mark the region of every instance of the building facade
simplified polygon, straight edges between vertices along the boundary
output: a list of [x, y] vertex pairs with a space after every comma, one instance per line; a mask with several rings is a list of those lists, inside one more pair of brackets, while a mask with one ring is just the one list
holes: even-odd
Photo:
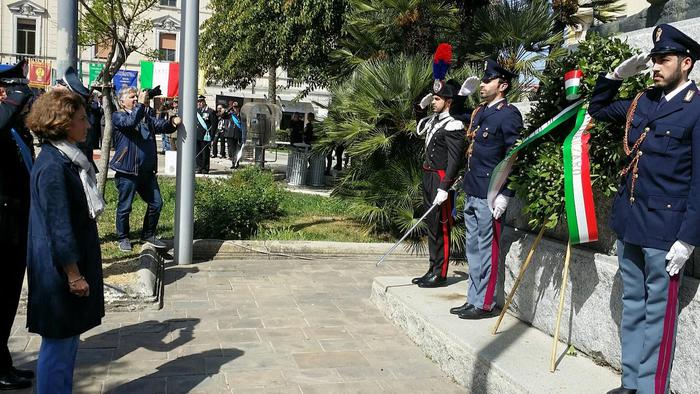
[[[0, 63], [15, 63], [22, 58], [51, 63], [54, 70], [56, 61], [57, 17], [59, 3], [67, 0], [0, 0]], [[162, 61], [178, 61], [179, 57], [182, 0], [158, 0], [158, 2], [146, 15], [153, 23], [153, 30], [146, 38], [142, 52], [157, 50]], [[290, 86], [285, 71], [279, 69], [277, 82], [279, 99], [282, 101], [284, 112], [315, 112], [323, 118], [324, 112], [322, 107], [328, 103], [330, 96], [327, 91], [319, 90], [313, 92], [299, 102], [291, 101], [305, 88], [305, 84]], [[211, 106], [217, 99], [221, 101], [230, 97], [248, 102], [265, 100], [268, 86], [268, 79], [264, 76], [245, 89], [238, 90], [200, 83], [200, 92], [207, 96]], [[103, 64], [108, 53], [106, 49], [99, 46], [79, 47], [79, 63], [84, 83], [88, 84], [90, 64]], [[139, 53], [132, 53], [126, 63], [123, 69], [140, 71], [140, 60], [150, 60]], [[208, 5], [210, 0], [200, 0], [200, 25], [211, 15]]]

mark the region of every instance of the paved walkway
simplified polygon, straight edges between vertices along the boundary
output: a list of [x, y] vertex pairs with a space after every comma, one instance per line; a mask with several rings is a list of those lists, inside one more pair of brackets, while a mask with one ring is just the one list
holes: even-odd
[[[463, 388], [450, 381], [401, 331], [385, 319], [369, 299], [372, 280], [377, 275], [422, 275], [426, 263], [422, 260], [392, 261], [377, 269], [373, 258], [351, 260], [267, 260], [245, 261], [219, 260], [187, 266], [173, 266], [166, 270], [165, 307], [160, 311], [108, 313], [102, 325], [82, 336], [76, 372], [76, 393], [313, 393], [425, 393], [429, 392], [452, 393], [464, 392]], [[34, 368], [41, 338], [26, 333], [24, 316], [18, 316], [11, 343], [17, 367]]]

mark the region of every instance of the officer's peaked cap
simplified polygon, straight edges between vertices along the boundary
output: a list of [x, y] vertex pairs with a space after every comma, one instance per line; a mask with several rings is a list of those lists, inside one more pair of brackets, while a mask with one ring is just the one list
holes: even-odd
[[72, 91], [83, 97], [87, 97], [90, 95], [90, 91], [84, 86], [77, 73], [75, 69], [71, 66], [66, 69], [63, 80], [68, 88]]
[[484, 71], [484, 75], [481, 80], [485, 82], [497, 78], [501, 78], [510, 81], [518, 75], [508, 70], [504, 67], [500, 65], [497, 61], [489, 58], [485, 62]]
[[5, 66], [0, 69], [0, 78], [25, 78], [24, 71], [24, 65], [26, 64], [26, 60], [22, 60], [13, 66]]
[[700, 59], [700, 44], [676, 28], [668, 24], [660, 24], [653, 30], [652, 37], [654, 48], [650, 51], [650, 55], [671, 54], [679, 54], [691, 57], [694, 61]]

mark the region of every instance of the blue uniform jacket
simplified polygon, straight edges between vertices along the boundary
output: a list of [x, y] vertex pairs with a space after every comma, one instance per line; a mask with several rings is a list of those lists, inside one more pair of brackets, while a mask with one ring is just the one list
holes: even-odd
[[[610, 224], [620, 240], [628, 243], [645, 247], [668, 250], [677, 239], [693, 245], [700, 245], [700, 145], [700, 99], [696, 85], [692, 83], [657, 110], [662, 92], [658, 89], [648, 89], [638, 102], [628, 135], [628, 143], [631, 148], [646, 129], [647, 135], [640, 148], [641, 155], [638, 162], [638, 176], [635, 183], [634, 202], [629, 201], [632, 176], [631, 171], [623, 178], [613, 203]], [[612, 101], [623, 82], [608, 79], [602, 74], [597, 81], [589, 107], [589, 113], [596, 120], [624, 123], [632, 100]]]
[[[488, 188], [493, 169], [502, 160], [518, 139], [523, 125], [522, 116], [518, 109], [504, 100], [490, 107], [482, 104], [474, 117], [472, 124], [472, 130], [476, 130], [471, 159], [467, 159], [463, 185], [464, 193], [479, 198], [487, 198]], [[509, 197], [514, 195], [513, 191], [507, 188], [507, 182], [501, 193]]]
[[136, 175], [144, 171], [157, 172], [157, 151], [155, 135], [163, 133], [171, 133], [176, 130], [167, 119], [158, 119], [151, 108], [138, 103], [131, 112], [121, 111], [113, 113], [112, 120], [114, 129], [113, 138], [115, 154], [110, 163], [110, 167], [115, 171], [127, 174]]
[[[31, 203], [30, 207], [29, 236], [27, 248], [28, 296], [27, 326], [29, 331], [50, 338], [65, 338], [78, 335], [100, 324], [104, 313], [103, 282], [100, 246], [96, 221], [90, 218], [86, 200], [78, 170], [60, 151], [50, 144], [44, 144], [33, 167], [30, 182]], [[90, 286], [90, 294], [87, 298], [71, 295], [63, 266], [76, 262], [80, 272]]]

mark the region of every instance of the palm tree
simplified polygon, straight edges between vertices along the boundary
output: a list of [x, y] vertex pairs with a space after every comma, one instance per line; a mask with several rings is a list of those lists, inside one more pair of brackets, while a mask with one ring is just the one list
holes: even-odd
[[558, 48], [563, 38], [563, 31], [556, 30], [556, 22], [549, 4], [546, 0], [525, 1], [521, 0], [501, 0], [477, 11], [474, 20], [474, 28], [477, 32], [476, 51], [472, 54], [471, 59], [482, 59], [486, 57], [494, 57], [507, 67], [524, 76], [526, 81], [532, 77], [541, 78], [540, 70], [542, 62], [564, 55], [564, 51]]
[[[413, 108], [432, 84], [432, 62], [430, 57], [400, 55], [392, 59], [375, 59], [367, 61], [358, 66], [347, 82], [331, 88], [332, 98], [328, 116], [321, 125], [322, 137], [320, 143], [322, 149], [341, 141], [352, 159], [352, 164], [341, 177], [333, 193], [356, 202], [358, 216], [366, 225], [368, 231], [388, 231], [398, 235], [408, 229], [422, 213], [421, 167], [424, 142], [416, 133], [416, 117]], [[478, 71], [466, 67], [453, 70], [450, 76], [460, 81], [470, 75], [478, 75]], [[464, 232], [457, 228], [453, 233], [453, 248], [462, 249]], [[420, 248], [424, 245], [421, 238], [425, 233], [425, 227], [419, 227], [413, 238], [415, 247]]]
[[344, 37], [339, 43], [339, 48], [334, 54], [344, 76], [349, 75], [353, 69], [366, 60], [377, 59], [385, 59], [401, 54], [411, 55], [432, 53], [438, 42], [454, 42], [459, 36], [459, 10], [451, 1], [420, 0], [350, 0], [351, 10], [346, 16], [344, 28]]
[[572, 26], [579, 24], [590, 23], [581, 18], [582, 14], [587, 14], [592, 15], [593, 23], [606, 23], [614, 20], [624, 8], [624, 4], [617, 0], [553, 0], [552, 5], [557, 22], [557, 28], [563, 31], [563, 27]]

